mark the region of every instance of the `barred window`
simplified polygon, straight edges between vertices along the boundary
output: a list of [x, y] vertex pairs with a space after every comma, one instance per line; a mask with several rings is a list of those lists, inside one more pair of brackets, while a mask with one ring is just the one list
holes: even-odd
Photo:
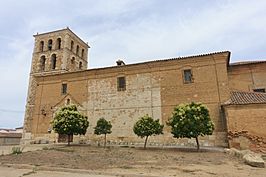
[[125, 77], [118, 77], [117, 80], [117, 90], [120, 91], [125, 91], [126, 89], [126, 81]]
[[191, 69], [187, 69], [183, 71], [183, 75], [184, 83], [192, 83], [193, 82], [192, 73]]
[[62, 84], [62, 88], [61, 91], [62, 95], [68, 94], [67, 93], [67, 84], [63, 83], [65, 84]]

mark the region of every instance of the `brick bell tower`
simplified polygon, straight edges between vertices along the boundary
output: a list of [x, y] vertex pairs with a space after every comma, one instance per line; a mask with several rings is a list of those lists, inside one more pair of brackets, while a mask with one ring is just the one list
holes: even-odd
[[37, 85], [35, 76], [43, 76], [76, 71], [86, 70], [88, 66], [88, 51], [89, 45], [83, 41], [74, 33], [68, 28], [60, 30], [44, 33], [34, 35], [35, 40], [31, 66], [26, 106], [25, 112], [23, 134], [22, 143], [26, 143], [27, 141], [33, 139], [31, 134], [32, 130], [32, 119], [35, 102], [36, 89]]

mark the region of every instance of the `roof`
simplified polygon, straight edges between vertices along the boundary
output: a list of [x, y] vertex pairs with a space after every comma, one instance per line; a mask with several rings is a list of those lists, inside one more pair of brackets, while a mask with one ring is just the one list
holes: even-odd
[[266, 104], [266, 93], [248, 92], [236, 91], [234, 91], [230, 93], [230, 99], [223, 104], [226, 105], [238, 105], [255, 104]]
[[149, 63], [156, 62], [162, 62], [176, 60], [189, 59], [207, 56], [211, 56], [217, 54], [229, 54], [228, 62], [229, 62], [230, 56], [230, 51], [222, 51], [218, 52], [214, 52], [205, 54], [193, 55], [189, 56], [179, 57], [164, 59], [156, 59], [151, 61], [136, 63], [130, 65], [134, 65], [143, 64]]
[[0, 133], [0, 137], [4, 137], [13, 138], [21, 138], [22, 137], [22, 133]]
[[12, 131], [16, 131], [14, 129], [4, 128], [0, 128], [0, 131], [4, 131], [7, 132]]
[[266, 60], [263, 60], [259, 61], [244, 61], [240, 62], [230, 63], [230, 66], [237, 66], [246, 65], [255, 64], [266, 63]]
[[40, 33], [35, 34], [37, 35], [33, 35], [34, 37], [38, 36], [45, 35], [53, 33], [55, 33], [63, 31], [69, 31], [70, 32], [75, 36], [89, 48], [91, 47], [84, 41], [76, 34], [68, 27], [66, 28], [61, 29], [48, 32]]
[[[180, 57], [170, 58], [160, 59], [156, 59], [148, 61], [136, 63], [123, 65], [117, 66], [118, 65], [112, 66], [96, 68], [93, 68], [84, 70], [68, 72], [64, 72], [63, 74], [69, 74], [83, 72], [90, 71], [103, 70], [115, 68], [127, 67], [139, 65], [146, 65], [165, 62], [170, 62], [178, 60], [196, 59], [202, 57], [206, 56], [210, 56], [218, 54], [224, 54], [228, 55], [227, 62], [227, 66], [228, 64], [230, 59], [230, 55], [231, 55], [230, 51], [221, 51], [219, 52], [215, 52], [204, 54], [195, 55]], [[44, 76], [43, 73], [33, 73], [38, 75], [35, 76]], [[60, 72], [58, 73], [53, 73], [53, 75], [61, 75], [62, 73]], [[51, 73], [50, 71], [46, 73], [48, 74]], [[50, 76], [49, 74], [48, 76]]]

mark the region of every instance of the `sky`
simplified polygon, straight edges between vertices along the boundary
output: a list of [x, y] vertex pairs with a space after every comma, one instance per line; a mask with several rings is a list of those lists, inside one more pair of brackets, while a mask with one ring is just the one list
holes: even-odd
[[220, 51], [231, 51], [231, 62], [251, 60], [266, 60], [266, 0], [260, 0], [145, 0], [41, 0], [0, 0], [0, 84], [0, 128], [15, 128], [23, 125], [24, 114], [26, 101], [30, 68], [34, 42], [33, 34], [52, 31], [68, 27], [91, 46], [89, 53], [89, 68], [103, 67], [115, 65], [116, 59], [123, 59], [127, 64], [152, 60], [209, 53]]

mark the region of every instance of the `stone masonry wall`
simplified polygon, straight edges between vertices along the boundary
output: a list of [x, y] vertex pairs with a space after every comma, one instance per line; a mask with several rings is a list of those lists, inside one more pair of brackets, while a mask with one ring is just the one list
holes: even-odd
[[[138, 118], [146, 114], [151, 116], [156, 119], [161, 119], [161, 109], [160, 88], [158, 82], [151, 77], [153, 76], [149, 73], [143, 73], [134, 75], [125, 74], [119, 74], [118, 76], [126, 76], [126, 91], [117, 91], [117, 77], [100, 78], [91, 80], [88, 81], [88, 100], [87, 105], [88, 117], [91, 118], [90, 121], [93, 128], [96, 124], [97, 120], [102, 117], [106, 118], [106, 119], [111, 121], [113, 125], [112, 134], [109, 136], [112, 138], [129, 139], [135, 136], [132, 130], [134, 124]], [[93, 129], [89, 128], [88, 134], [93, 134]], [[98, 138], [96, 135], [92, 138]]]
[[[79, 71], [87, 69], [88, 45], [85, 43], [70, 30], [67, 28], [65, 29], [52, 32], [34, 35], [35, 39], [34, 51], [33, 51], [31, 68], [28, 91], [26, 107], [24, 121], [24, 129], [23, 138], [22, 142], [29, 140], [35, 137], [37, 132], [46, 133], [49, 126], [49, 122], [51, 118], [46, 117], [52, 117], [55, 108], [54, 105], [57, 104], [52, 102], [48, 104], [46, 102], [56, 94], [55, 101], [59, 102], [62, 96], [58, 92], [54, 92], [53, 87], [47, 87], [43, 85], [44, 78], [39, 77], [50, 75], [54, 75], [59, 73], [63, 73], [71, 71]], [[56, 65], [55, 69], [50, 68], [52, 67], [51, 57], [55, 54], [56, 56]], [[44, 72], [41, 68], [41, 57], [45, 56], [45, 65]], [[60, 90], [62, 82], [68, 81], [67, 80], [60, 80], [60, 84], [54, 87]], [[48, 48], [48, 41], [52, 40], [52, 48], [50, 51]], [[58, 47], [57, 39], [61, 38], [61, 48]], [[43, 49], [41, 51], [40, 43], [42, 41], [44, 42]], [[71, 51], [71, 41], [75, 42]], [[76, 47], [79, 44], [79, 51], [77, 54]], [[82, 68], [79, 67], [79, 62], [82, 62]], [[74, 62], [70, 61], [74, 56], [75, 58]], [[83, 57], [81, 56], [82, 50], [84, 50]]]

